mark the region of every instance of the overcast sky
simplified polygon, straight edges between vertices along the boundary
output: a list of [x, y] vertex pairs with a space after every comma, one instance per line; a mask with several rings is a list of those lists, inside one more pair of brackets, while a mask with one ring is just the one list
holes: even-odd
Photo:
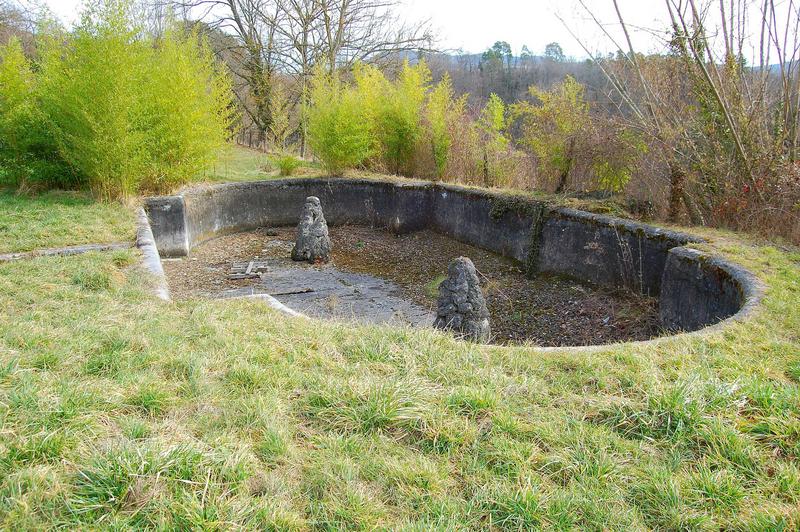
[[[616, 50], [579, 5], [576, 0], [404, 0], [409, 17], [430, 20], [440, 36], [442, 46], [472, 52], [482, 52], [497, 40], [508, 41], [517, 54], [525, 44], [534, 53], [542, 53], [549, 42], [559, 42], [568, 56], [582, 57], [586, 55], [558, 17], [562, 18], [569, 26], [589, 47], [592, 52]], [[637, 28], [632, 33], [637, 47], [644, 51], [660, 50], [659, 39], [652, 35], [653, 28], [663, 29], [665, 25], [663, 14], [664, 0], [620, 0], [619, 4], [628, 24]], [[613, 35], [618, 36], [617, 18], [611, 0], [586, 0], [587, 4], [599, 19]]]
[[[460, 49], [466, 52], [481, 52], [500, 39], [509, 42], [516, 54], [526, 44], [533, 53], [542, 53], [545, 45], [551, 42], [559, 42], [567, 55], [581, 57], [586, 55], [556, 16], [561, 15], [582, 38], [590, 43], [592, 50], [611, 51], [612, 46], [602, 36], [595, 26], [577, 6], [577, 0], [401, 0], [403, 7], [400, 14], [409, 20], [429, 19], [440, 38], [439, 46], [449, 49]], [[619, 0], [622, 10], [633, 26], [649, 28], [664, 27], [662, 18], [654, 16], [663, 12], [663, 0]], [[54, 13], [67, 24], [76, 21], [82, 0], [45, 0]], [[586, 0], [612, 31], [616, 31], [616, 18], [611, 0]], [[658, 50], [656, 39], [646, 31], [635, 31], [637, 43], [645, 52]]]
[[[482, 52], [498, 40], [509, 42], [516, 55], [525, 44], [535, 54], [541, 54], [548, 43], [559, 42], [568, 57], [583, 58], [588, 56], [560, 19], [564, 20], [569, 27], [593, 53], [615, 52], [617, 48], [580, 5], [578, 0], [399, 0], [401, 4], [400, 16], [410, 21], [428, 19], [439, 37], [438, 47], [472, 53]], [[668, 26], [664, 0], [618, 0], [622, 12], [629, 27], [636, 50], [641, 53], [663, 51], [664, 31]], [[584, 0], [609, 34], [625, 49], [624, 41], [611, 0]], [[82, 0], [44, 0], [58, 17], [68, 24], [76, 21]], [[777, 5], [784, 4], [786, 0], [778, 0]]]

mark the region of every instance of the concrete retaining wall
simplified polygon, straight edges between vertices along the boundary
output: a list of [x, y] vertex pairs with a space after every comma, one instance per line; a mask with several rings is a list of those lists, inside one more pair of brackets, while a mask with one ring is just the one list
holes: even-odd
[[[190, 191], [178, 196], [154, 198], [155, 208], [149, 211], [152, 218], [163, 216], [158, 205], [178, 200], [183, 200], [185, 217], [182, 226], [189, 250], [200, 243], [221, 234], [267, 226], [295, 225], [299, 219], [305, 198], [312, 195], [320, 197], [327, 221], [332, 225], [353, 224], [364, 224], [391, 228], [398, 232], [415, 230], [429, 225], [425, 213], [430, 212], [430, 189], [424, 184], [398, 185], [391, 183], [362, 180], [285, 179], [279, 180], [216, 186]], [[168, 232], [169, 240], [177, 240], [176, 236]], [[168, 240], [164, 246], [172, 249]], [[165, 223], [172, 226], [172, 219]]]
[[220, 185], [186, 191], [180, 195], [150, 198], [145, 206], [161, 256], [184, 256], [195, 246], [217, 235], [265, 226], [296, 225], [306, 196], [319, 196], [328, 222], [332, 225], [352, 224], [376, 226], [400, 233], [430, 228], [459, 240], [524, 262], [529, 273], [557, 273], [602, 285], [625, 288], [660, 298], [662, 325], [671, 330], [695, 330], [734, 315], [758, 294], [747, 287], [758, 285], [750, 273], [719, 259], [710, 260], [681, 246], [700, 240], [691, 236], [617, 218], [547, 205], [531, 198], [457, 186], [408, 181], [397, 182], [360, 179], [285, 179], [278, 180]]
[[696, 250], [683, 247], [677, 247], [669, 250], [663, 276], [659, 308], [662, 325], [668, 330], [695, 330], [719, 321], [754, 306], [759, 296], [759, 283], [749, 272], [739, 266]]
[[543, 226], [541, 235], [538, 266], [541, 271], [555, 272], [590, 281], [596, 284], [623, 287], [651, 296], [659, 296], [668, 250], [698, 240], [688, 235], [664, 230], [631, 221], [569, 209], [561, 208], [551, 212]]
[[434, 229], [453, 238], [515, 259], [521, 262], [527, 262], [531, 247], [531, 229], [533, 225], [533, 214], [544, 205], [533, 200], [450, 185], [432, 185], [433, 209], [430, 226]]

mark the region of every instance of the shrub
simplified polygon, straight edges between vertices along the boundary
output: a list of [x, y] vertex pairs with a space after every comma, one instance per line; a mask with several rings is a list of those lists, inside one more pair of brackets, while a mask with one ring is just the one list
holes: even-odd
[[145, 44], [136, 40], [134, 31], [127, 23], [124, 11], [120, 9], [112, 10], [110, 6], [103, 13], [96, 8], [84, 14], [82, 22], [65, 47], [57, 37], [46, 37], [40, 47], [42, 51], [41, 70], [39, 76], [39, 96], [42, 109], [53, 127], [53, 134], [57, 139], [60, 154], [67, 164], [76, 170], [82, 182], [102, 197], [131, 195], [135, 190], [136, 180], [145, 173], [142, 132], [131, 126], [131, 118], [140, 116], [141, 107], [136, 98], [137, 77], [143, 73], [147, 52]]
[[452, 84], [449, 75], [445, 74], [442, 79], [429, 94], [425, 112], [436, 177], [440, 179], [444, 176], [450, 159], [455, 131], [459, 118], [463, 115], [466, 102], [466, 95], [454, 100]]
[[384, 109], [386, 95], [391, 89], [391, 85], [381, 70], [374, 66], [358, 62], [354, 67], [353, 74], [364, 120], [370, 124], [373, 132], [371, 153], [367, 164], [374, 169], [381, 171], [385, 171], [383, 156], [383, 142], [376, 126]]
[[535, 87], [530, 87], [529, 92], [539, 103], [519, 102], [513, 106], [512, 117], [522, 121], [522, 143], [528, 147], [536, 157], [545, 176], [556, 182], [555, 189], [558, 193], [564, 190], [573, 172], [577, 174], [585, 173], [591, 177], [590, 188], [614, 192], [622, 191], [631, 178], [632, 173], [640, 158], [647, 150], [647, 146], [638, 135], [611, 118], [590, 113], [589, 105], [584, 101], [584, 87], [573, 78], [567, 76], [564, 81], [549, 91], [543, 91]]
[[405, 175], [413, 175], [416, 152], [423, 133], [422, 116], [431, 73], [423, 61], [412, 67], [406, 60], [397, 79], [391, 82], [374, 66], [359, 64], [354, 70], [355, 85], [364, 115], [364, 119], [372, 125], [374, 139], [371, 165], [374, 169]]
[[25, 147], [26, 142], [24, 125], [30, 121], [26, 115], [29, 115], [33, 86], [33, 75], [28, 62], [23, 53], [21, 44], [15, 37], [8, 44], [0, 50], [0, 164], [6, 167], [6, 173], [0, 176], [11, 181], [14, 168], [19, 162], [20, 157], [26, 152]]
[[465, 113], [454, 119], [452, 142], [448, 159], [448, 177], [472, 184], [483, 184], [485, 181], [483, 173], [483, 144], [482, 133], [476, 123], [477, 122]]
[[543, 91], [532, 85], [529, 89], [531, 96], [539, 101], [540, 105], [534, 105], [528, 102], [519, 102], [514, 106], [514, 116], [522, 119], [523, 143], [528, 146], [537, 158], [544, 171], [557, 179], [556, 191], [563, 191], [575, 161], [577, 135], [591, 125], [588, 105], [584, 100], [584, 87], [571, 76], [567, 76], [562, 82], [549, 91]]
[[291, 154], [281, 154], [275, 159], [275, 163], [278, 167], [280, 176], [290, 176], [294, 174], [295, 170], [302, 165], [302, 161]]
[[421, 113], [430, 80], [430, 72], [423, 60], [413, 67], [406, 61], [397, 79], [383, 95], [377, 118], [376, 128], [386, 166], [394, 174], [412, 175], [414, 152], [421, 135]]
[[56, 185], [68, 185], [70, 173], [57, 154], [57, 147], [52, 136], [48, 134], [45, 118], [36, 105], [35, 93], [36, 89], [36, 79], [30, 64], [24, 55], [21, 43], [13, 37], [6, 46], [0, 48], [0, 183], [31, 188], [36, 188], [43, 183], [52, 183]]
[[505, 133], [506, 123], [506, 105], [500, 97], [492, 92], [478, 119], [477, 126], [480, 134], [482, 153], [482, 160], [479, 164], [485, 185], [489, 186], [505, 184], [506, 178], [509, 173], [506, 163], [508, 160], [506, 156], [510, 142]]
[[148, 60], [147, 81], [142, 83], [145, 115], [143, 126], [147, 134], [144, 139], [149, 159], [147, 179], [143, 188], [155, 190], [165, 190], [187, 181], [212, 165], [219, 150], [227, 140], [234, 117], [231, 98], [231, 84], [229, 78], [216, 69], [212, 52], [195, 32], [186, 34], [173, 29], [167, 31]]
[[[192, 178], [210, 165], [226, 138], [233, 119], [229, 78], [216, 70], [211, 53], [195, 34], [184, 34], [171, 28], [156, 42], [146, 37], [134, 23], [133, 11], [128, 3], [111, 1], [90, 7], [83, 15], [81, 23], [69, 36], [45, 34], [38, 44], [41, 59], [36, 76], [19, 59], [21, 52], [12, 44], [3, 54], [3, 72], [17, 71], [17, 79], [33, 81], [9, 85], [9, 91], [22, 91], [27, 95], [13, 109], [27, 109], [18, 122], [24, 125], [3, 129], [4, 144], [15, 143], [18, 160], [40, 164], [50, 162], [59, 166], [64, 178], [48, 178], [47, 186], [90, 187], [97, 196], [105, 198], [125, 197], [143, 191], [163, 191]], [[11, 133], [26, 128], [31, 132], [23, 143]]]
[[311, 92], [311, 104], [307, 116], [309, 144], [320, 159], [326, 171], [332, 175], [341, 175], [344, 170], [361, 165], [373, 152], [373, 125], [360, 101], [358, 89], [343, 84], [337, 74], [329, 74], [318, 68], [313, 78]]
[[640, 156], [647, 152], [647, 146], [638, 135], [615, 124], [610, 121], [605, 121], [598, 128], [592, 151], [592, 169], [596, 180], [596, 184], [600, 189], [612, 192], [621, 192], [630, 180], [632, 176], [632, 172]]

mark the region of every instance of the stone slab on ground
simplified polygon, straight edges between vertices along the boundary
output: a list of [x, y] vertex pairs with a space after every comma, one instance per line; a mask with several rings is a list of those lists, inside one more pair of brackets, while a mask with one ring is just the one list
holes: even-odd
[[393, 282], [366, 274], [345, 272], [332, 265], [312, 266], [299, 265], [287, 259], [267, 259], [268, 270], [254, 289], [268, 293], [289, 307], [308, 316], [352, 320], [364, 323], [389, 323], [416, 326], [430, 326], [435, 318], [432, 311], [403, 298], [401, 288]]

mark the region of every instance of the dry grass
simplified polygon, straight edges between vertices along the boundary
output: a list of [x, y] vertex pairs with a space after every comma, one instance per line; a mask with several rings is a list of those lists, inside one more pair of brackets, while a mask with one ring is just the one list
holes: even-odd
[[800, 317], [796, 311], [800, 294], [799, 253], [724, 241], [719, 247], [756, 270], [771, 285], [760, 317], [704, 339], [680, 338], [653, 347], [613, 346], [600, 353], [540, 353], [522, 348], [477, 347], [431, 331], [349, 326], [286, 318], [257, 303], [197, 301], [163, 304], [147, 295], [141, 274], [130, 268], [134, 252], [42, 259], [0, 266], [0, 521], [3, 528], [265, 528], [288, 529], [454, 528], [707, 529], [790, 529], [798, 526], [800, 430]]

